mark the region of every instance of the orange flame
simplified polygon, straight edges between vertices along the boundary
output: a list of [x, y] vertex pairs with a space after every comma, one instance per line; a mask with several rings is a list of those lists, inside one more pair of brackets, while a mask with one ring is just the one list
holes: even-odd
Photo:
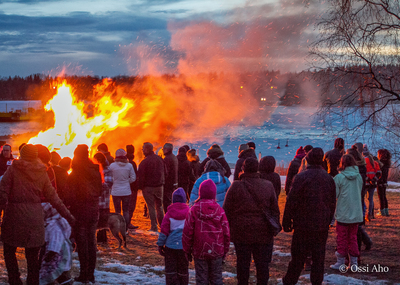
[[62, 156], [67, 156], [72, 157], [75, 149], [78, 144], [85, 144], [91, 147], [100, 139], [104, 131], [110, 131], [120, 127], [124, 127], [129, 124], [124, 118], [130, 108], [134, 106], [134, 102], [123, 97], [116, 106], [109, 96], [104, 96], [89, 105], [93, 114], [90, 118], [85, 111], [88, 107], [84, 102], [78, 102], [72, 93], [70, 86], [64, 82], [59, 85], [57, 94], [45, 105], [45, 110], [54, 112], [54, 127], [45, 131], [41, 131], [37, 136], [30, 139], [28, 143], [45, 145], [51, 151], [55, 150]]

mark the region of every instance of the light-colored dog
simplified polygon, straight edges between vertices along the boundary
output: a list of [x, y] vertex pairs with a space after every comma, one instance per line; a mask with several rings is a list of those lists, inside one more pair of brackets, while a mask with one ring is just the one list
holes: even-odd
[[[122, 245], [122, 239], [123, 239], [124, 243], [124, 247], [127, 248], [126, 241], [126, 225], [124, 217], [120, 214], [116, 213], [110, 213], [108, 218], [107, 227], [97, 229], [109, 229], [114, 237], [118, 240], [119, 244], [118, 250], [119, 249], [120, 249]], [[123, 235], [121, 240], [121, 238], [119, 234]]]

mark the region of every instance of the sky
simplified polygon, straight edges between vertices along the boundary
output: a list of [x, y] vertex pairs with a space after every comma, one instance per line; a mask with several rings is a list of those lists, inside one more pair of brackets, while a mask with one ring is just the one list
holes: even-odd
[[100, 76], [136, 75], [172, 73], [184, 73], [188, 66], [195, 66], [198, 72], [224, 71], [220, 62], [229, 62], [242, 70], [262, 70], [300, 71], [308, 67], [306, 58], [308, 46], [316, 37], [314, 25], [321, 7], [318, 0], [201, 0], [121, 0], [117, 1], [93, 0], [24, 0], [4, 1], [0, 0], [0, 77], [17, 76], [25, 76], [36, 73], [58, 75], [64, 68], [68, 74]]

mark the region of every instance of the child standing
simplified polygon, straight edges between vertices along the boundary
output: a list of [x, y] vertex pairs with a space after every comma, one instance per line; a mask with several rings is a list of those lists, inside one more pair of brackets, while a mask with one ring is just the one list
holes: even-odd
[[195, 260], [196, 284], [223, 284], [222, 277], [222, 262], [229, 250], [230, 240], [229, 225], [224, 210], [220, 207], [216, 201], [216, 185], [211, 179], [207, 179], [200, 184], [199, 191], [200, 196], [190, 210], [186, 218], [182, 239], [183, 249], [187, 255], [188, 261], [192, 261], [192, 254]]
[[161, 231], [157, 243], [160, 255], [165, 256], [165, 265], [166, 285], [175, 284], [184, 285], [188, 284], [189, 279], [188, 272], [188, 262], [186, 258], [185, 253], [182, 248], [182, 232], [184, 227], [186, 215], [189, 211], [189, 207], [186, 203], [186, 193], [183, 188], [179, 188], [173, 192], [172, 199], [173, 204], [170, 205], [163, 219], [161, 226]]

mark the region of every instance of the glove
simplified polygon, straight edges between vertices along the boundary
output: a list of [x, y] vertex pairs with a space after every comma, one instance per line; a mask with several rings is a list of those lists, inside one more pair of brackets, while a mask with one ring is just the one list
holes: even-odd
[[50, 262], [57, 254], [57, 253], [53, 251], [48, 251], [50, 252], [47, 252], [44, 258], [45, 263], [46, 262]]
[[285, 223], [282, 225], [283, 227], [284, 232], [291, 232], [292, 230], [292, 224], [290, 223], [285, 224], [287, 223]]
[[193, 258], [192, 260], [192, 255], [189, 253], [185, 253], [186, 258], [188, 262], [192, 262]]
[[165, 256], [165, 247], [163, 246], [158, 246], [158, 251], [161, 256]]

